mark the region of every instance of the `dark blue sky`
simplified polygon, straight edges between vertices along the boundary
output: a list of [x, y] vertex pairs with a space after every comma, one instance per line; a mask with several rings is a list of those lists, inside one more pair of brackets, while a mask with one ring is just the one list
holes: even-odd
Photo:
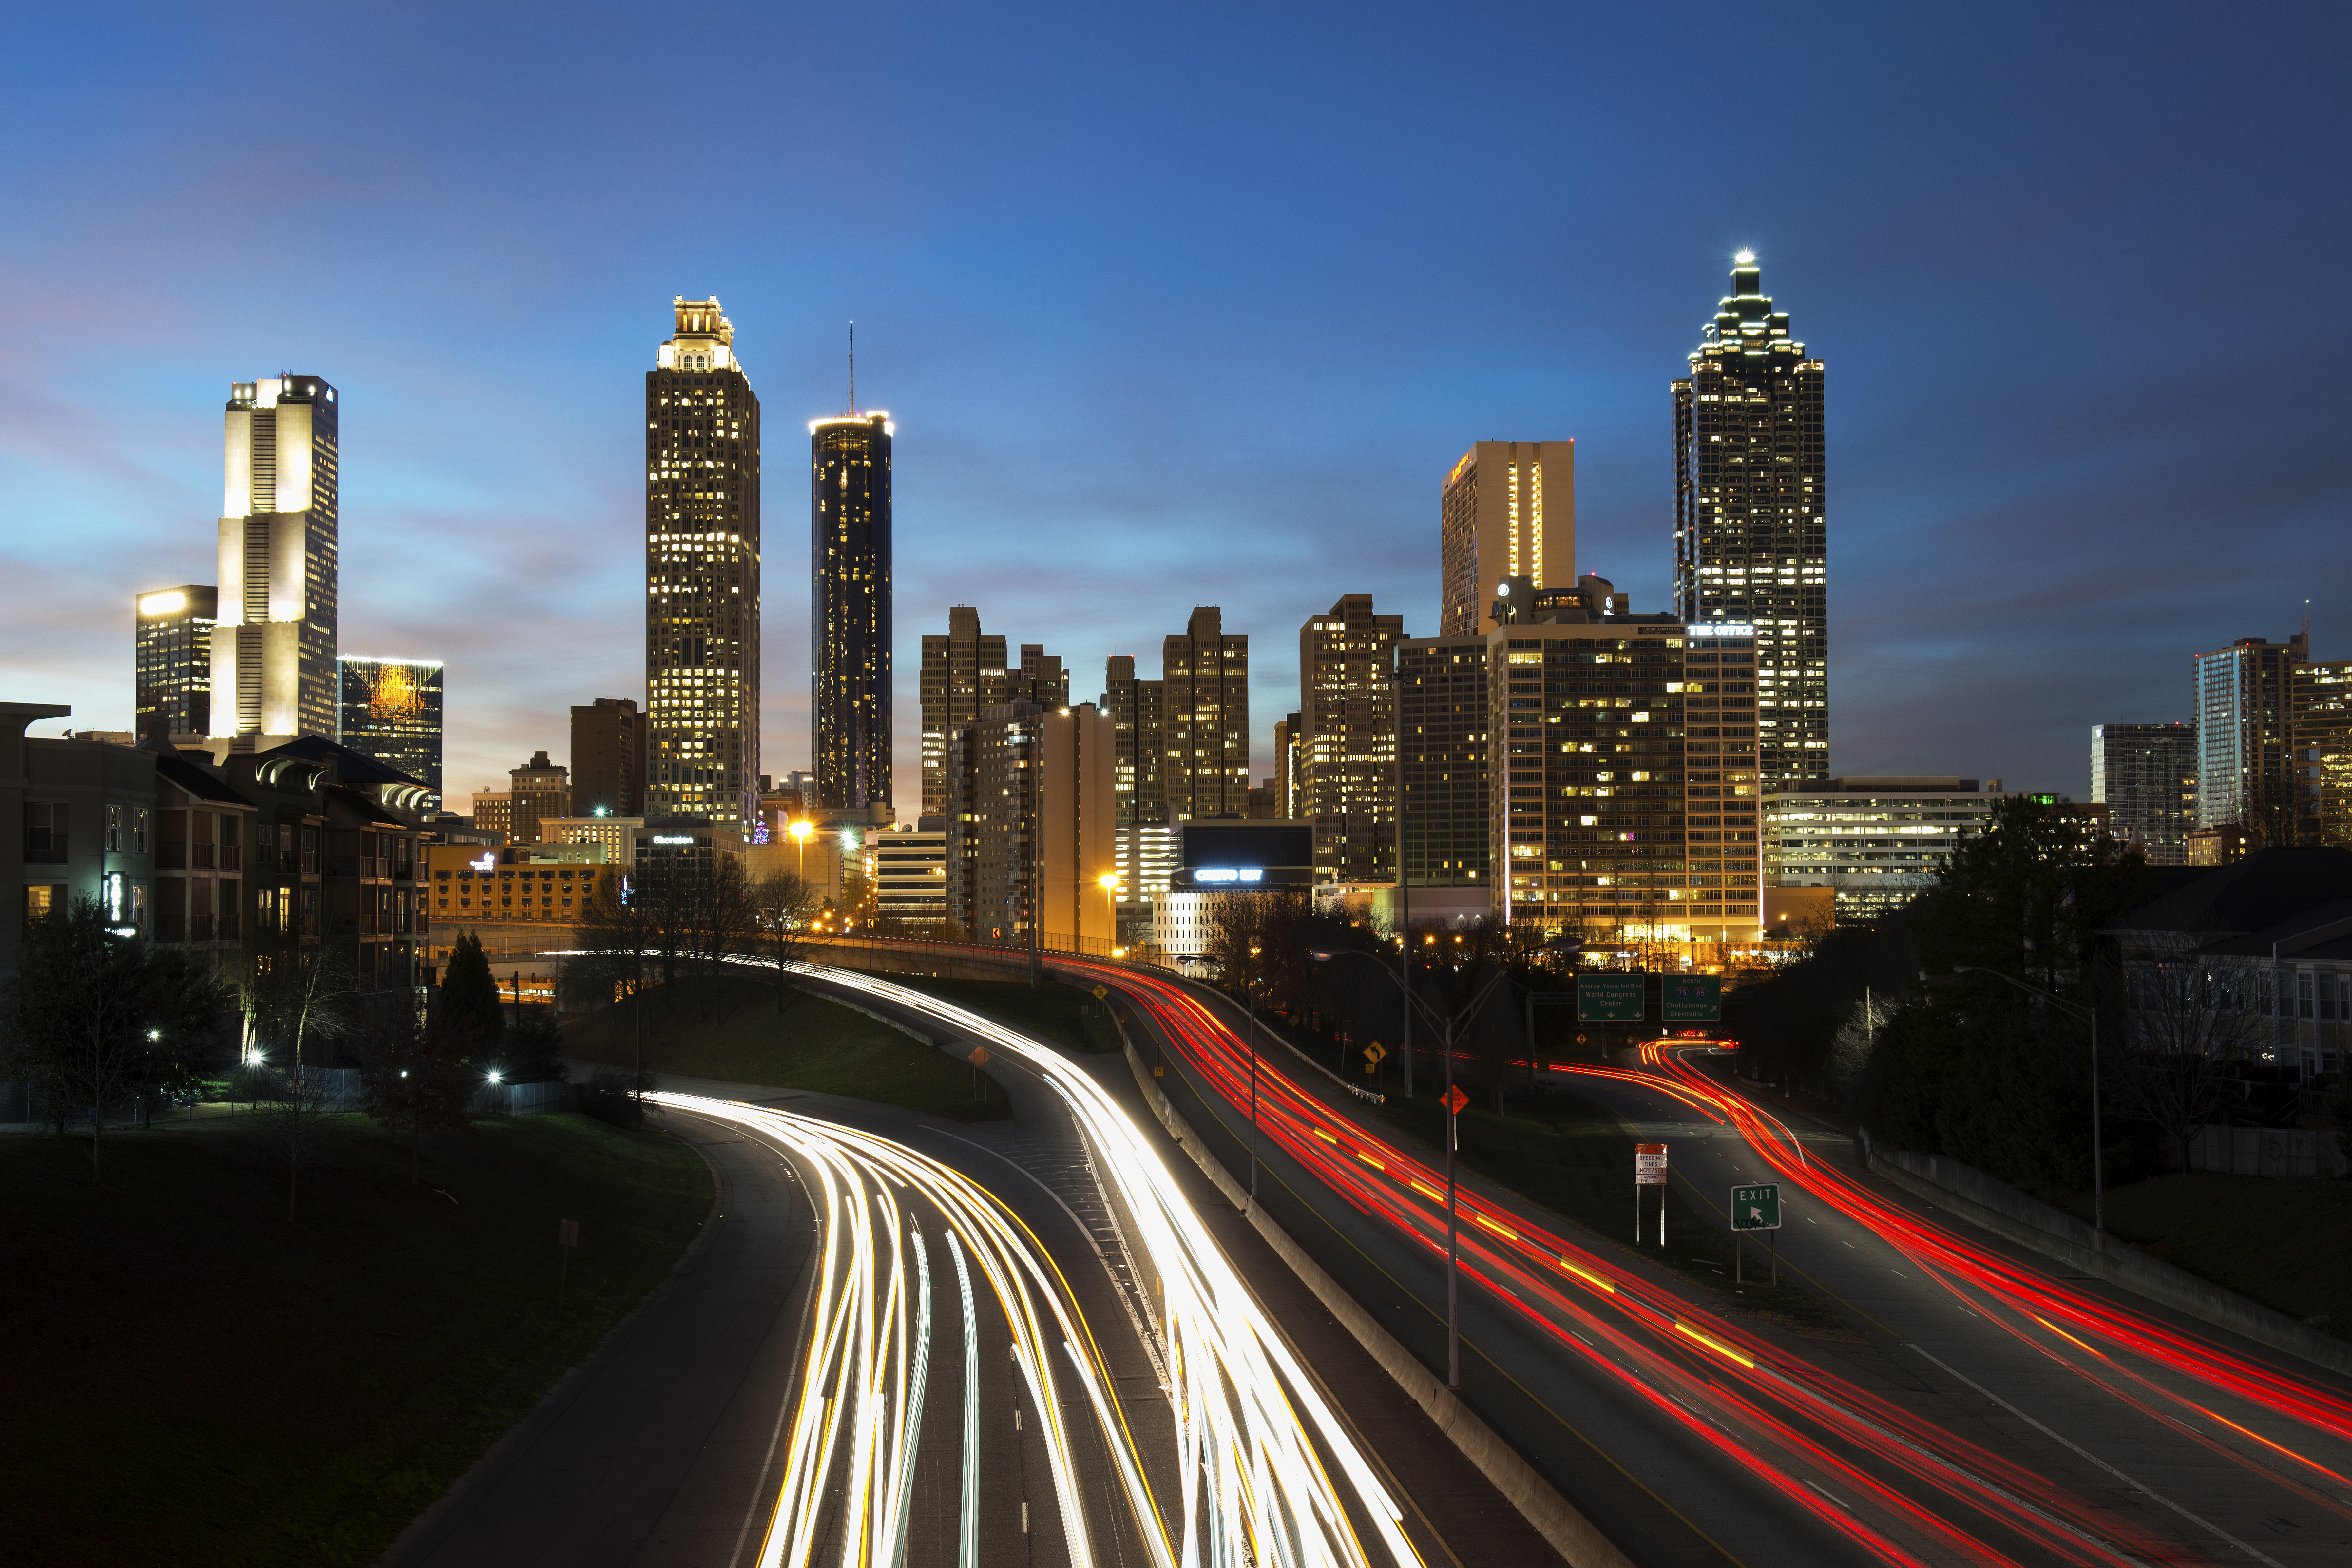
[[2348, 376], [2328, 346], [2348, 272], [2344, 7], [902, 6], [20, 8], [0, 70], [0, 519], [8, 566], [0, 662], [9, 697], [73, 701], [79, 727], [129, 724], [131, 595], [210, 575], [226, 384], [285, 370], [322, 374], [343, 388], [343, 650], [447, 659], [453, 795], [566, 740], [564, 709], [596, 695], [642, 695], [642, 381], [677, 293], [721, 297], [767, 418], [765, 752], [769, 772], [807, 765], [805, 418], [842, 407], [844, 322], [858, 321], [860, 399], [897, 417], [898, 794], [912, 804], [919, 637], [970, 601], [990, 629], [1060, 652], [1089, 697], [1108, 652], [1145, 656], [1202, 602], [1255, 638], [1254, 739], [1296, 704], [1297, 626], [1348, 591], [1434, 630], [1438, 482], [1471, 440], [1577, 437], [1580, 562], [1664, 609], [1672, 505], [1668, 392], [1744, 245], [1828, 374], [1833, 771], [1964, 773], [2084, 793], [2092, 722], [2187, 717], [2189, 654], [2242, 635], [2287, 636], [2311, 597], [2317, 653], [2347, 658]]

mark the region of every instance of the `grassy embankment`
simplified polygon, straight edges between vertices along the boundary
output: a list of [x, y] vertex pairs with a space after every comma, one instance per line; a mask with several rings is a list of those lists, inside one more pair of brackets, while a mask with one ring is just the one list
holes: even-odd
[[[1633, 1246], [1633, 1142], [1606, 1109], [1580, 1096], [1556, 1089], [1535, 1097], [1510, 1096], [1508, 1115], [1497, 1116], [1475, 1103], [1458, 1118], [1462, 1164], [1569, 1219], [1592, 1242], [1633, 1253], [1718, 1295], [1716, 1310], [1759, 1315], [1794, 1331], [1815, 1337], [1858, 1338], [1842, 1318], [1784, 1268], [1778, 1287], [1769, 1285], [1769, 1263], [1760, 1237], [1747, 1244], [1745, 1284], [1737, 1283], [1733, 1249], [1723, 1217], [1701, 1209], [1681, 1184], [1665, 1187], [1666, 1246], [1657, 1246], [1657, 1189], [1644, 1194], [1643, 1244]], [[1411, 1100], [1391, 1098], [1379, 1114], [1427, 1144], [1433, 1160], [1442, 1159], [1444, 1117], [1433, 1097], [1426, 1095]]]
[[[987, 1098], [975, 1099], [975, 1072], [964, 1060], [932, 1048], [875, 1017], [814, 994], [798, 994], [779, 1013], [772, 991], [753, 982], [737, 982], [725, 997], [726, 1005], [699, 1016], [686, 1004], [666, 1007], [650, 998], [644, 1027], [646, 1066], [648, 1070], [854, 1097], [959, 1121], [1003, 1119], [1011, 1112], [1003, 1090], [980, 1076]], [[627, 1010], [620, 1007], [565, 1025], [566, 1053], [576, 1058], [628, 1068], [633, 1058], [635, 1025]]]
[[[2159, 1258], [2339, 1337], [2352, 1338], [2352, 1182], [2196, 1173], [2159, 1176], [2107, 1190], [2105, 1207], [2109, 1230]], [[2088, 1191], [2064, 1195], [2063, 1205], [2087, 1220], [2092, 1214]]]
[[[9, 1415], [0, 1425], [0, 1468], [12, 1499], [1, 1557], [26, 1563], [259, 1567], [369, 1563], [665, 1276], [709, 1212], [709, 1170], [690, 1148], [658, 1131], [625, 1131], [575, 1114], [481, 1121], [472, 1132], [426, 1139], [423, 1185], [410, 1185], [408, 1152], [362, 1117], [333, 1118], [321, 1163], [305, 1172], [299, 1218], [287, 1221], [285, 1175], [270, 1166], [265, 1117], [107, 1134], [106, 1184], [91, 1187], [87, 1138], [0, 1137], [0, 1256], [7, 1258], [0, 1368]], [[581, 1223], [562, 1318], [557, 1321], [558, 1220]]]

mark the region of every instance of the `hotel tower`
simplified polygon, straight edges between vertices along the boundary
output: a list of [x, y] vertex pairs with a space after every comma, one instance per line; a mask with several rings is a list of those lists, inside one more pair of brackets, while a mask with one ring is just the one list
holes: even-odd
[[218, 529], [216, 619], [211, 634], [210, 729], [215, 736], [338, 735], [339, 416], [336, 389], [314, 375], [286, 375], [232, 385], [225, 419], [225, 492]]

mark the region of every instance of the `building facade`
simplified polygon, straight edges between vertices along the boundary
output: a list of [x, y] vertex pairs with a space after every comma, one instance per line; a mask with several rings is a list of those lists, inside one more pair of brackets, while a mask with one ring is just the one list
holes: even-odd
[[339, 411], [335, 388], [316, 375], [290, 375], [233, 384], [225, 415], [225, 489], [217, 532], [216, 620], [211, 641], [211, 733], [217, 735], [320, 736], [334, 740], [338, 718], [339, 515]]
[[1752, 626], [1755, 639], [1759, 771], [1769, 788], [1801, 785], [1826, 773], [1829, 745], [1823, 364], [1790, 336], [1789, 316], [1773, 310], [1752, 255], [1739, 254], [1731, 289], [1689, 358], [1690, 374], [1672, 384], [1676, 470], [1675, 612], [1685, 624]]
[[675, 334], [656, 348], [656, 367], [646, 373], [646, 810], [741, 825], [755, 810], [760, 767], [761, 549], [760, 404], [732, 348], [732, 328], [715, 298], [698, 301], [675, 300]]
[[1370, 595], [1345, 595], [1327, 613], [1309, 618], [1300, 628], [1300, 704], [1296, 726], [1277, 726], [1276, 773], [1266, 816], [1310, 820], [1315, 826], [1317, 879], [1360, 884], [1392, 880], [1395, 874], [1393, 833], [1396, 805], [1396, 711], [1392, 648], [1404, 636], [1402, 616], [1375, 614]]
[[1148, 940], [1153, 900], [1165, 891], [1171, 850], [1165, 786], [1165, 682], [1138, 677], [1133, 655], [1108, 657], [1099, 709], [1112, 719], [1116, 752], [1114, 779], [1120, 928], [1123, 944], [1131, 946]]
[[1105, 952], [1117, 942], [1118, 875], [1115, 773], [1117, 738], [1112, 719], [1091, 703], [1054, 710], [1019, 699], [993, 709], [955, 731], [950, 742], [950, 810], [946, 818], [947, 916], [977, 940], [1025, 943], [1034, 925], [1042, 945]]
[[1220, 608], [1202, 605], [1192, 610], [1186, 633], [1163, 639], [1162, 659], [1164, 766], [1161, 784], [1171, 816], [1197, 819], [1246, 816], [1249, 787], [1248, 637], [1223, 632]]
[[1451, 637], [1400, 639], [1391, 647], [1398, 697], [1400, 815], [1406, 894], [1415, 920], [1471, 918], [1489, 912], [1492, 898], [1486, 649], [1484, 637], [1475, 633]]
[[625, 870], [633, 865], [636, 835], [644, 828], [645, 819], [640, 816], [604, 816], [542, 817], [538, 824], [540, 847], [594, 845], [604, 848], [603, 863], [617, 866]]
[[2113, 835], [2138, 849], [2151, 866], [2188, 865], [2187, 834], [2195, 825], [2198, 769], [2197, 732], [2194, 724], [2177, 721], [2168, 723], [2095, 725], [2092, 733], [2090, 800], [2107, 806]]
[[887, 413], [855, 414], [812, 421], [812, 698], [817, 804], [821, 808], [873, 808], [892, 803], [891, 696], [892, 450], [894, 428]]
[[584, 816], [638, 816], [644, 813], [648, 717], [633, 699], [598, 698], [589, 704], [571, 708], [571, 778], [574, 809]]
[[1170, 888], [1156, 906], [1151, 940], [1160, 958], [1182, 969], [1198, 970], [1210, 952], [1216, 905], [1222, 900], [1282, 888], [1307, 889], [1314, 881], [1312, 825], [1299, 821], [1260, 819], [1241, 821], [1184, 821], [1176, 825]]
[[2300, 665], [2293, 676], [2292, 752], [2297, 797], [2297, 842], [2303, 846], [2352, 847], [2352, 660]]
[[2307, 639], [2301, 633], [2280, 645], [2257, 637], [2240, 638], [2230, 647], [2194, 656], [2194, 718], [2198, 748], [2196, 828], [2238, 828], [2247, 849], [2292, 846], [2297, 839], [2300, 794], [2293, 752], [2294, 687], [2297, 670], [2308, 661]]
[[1441, 637], [1478, 633], [1492, 629], [1492, 586], [1507, 576], [1525, 576], [1538, 584], [1573, 580], [1576, 571], [1574, 442], [1563, 441], [1476, 442], [1449, 471], [1441, 496]]
[[444, 666], [437, 661], [378, 659], [354, 657], [339, 659], [339, 675], [341, 741], [344, 745], [425, 784], [430, 792], [427, 809], [438, 809], [442, 795]]
[[212, 637], [216, 617], [217, 591], [213, 585], [187, 584], [138, 595], [134, 601], [134, 672], [135, 731], [142, 737], [152, 734], [205, 736], [211, 735]]
[[548, 752], [540, 750], [523, 765], [510, 771], [510, 813], [509, 843], [530, 845], [541, 842], [543, 822], [572, 816], [572, 795], [567, 767], [552, 763]]
[[908, 826], [901, 825], [867, 833], [865, 847], [872, 861], [877, 918], [921, 928], [940, 927], [947, 920], [947, 834], [943, 826]]
[[1835, 919], [1841, 923], [1871, 920], [1899, 907], [1932, 884], [1964, 837], [1982, 832], [1995, 805], [2003, 798], [2002, 781], [1948, 777], [1835, 777], [1803, 791], [1777, 791], [1765, 799], [1764, 828], [1767, 872], [1781, 887], [1826, 887], [1834, 890]]
[[1006, 638], [1001, 634], [983, 634], [977, 608], [955, 605], [949, 611], [949, 630], [944, 634], [925, 634], [921, 640], [921, 664], [919, 691], [921, 707], [922, 816], [941, 816], [946, 811], [948, 735], [976, 719], [983, 709], [1005, 702]]

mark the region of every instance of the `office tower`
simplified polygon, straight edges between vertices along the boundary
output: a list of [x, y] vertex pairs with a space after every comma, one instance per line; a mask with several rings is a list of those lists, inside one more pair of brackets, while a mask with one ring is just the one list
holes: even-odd
[[2112, 833], [2140, 851], [2151, 866], [2187, 865], [2186, 835], [2194, 825], [2198, 764], [2196, 726], [2178, 721], [2169, 723], [2095, 725], [2091, 748], [2091, 801], [2107, 805]]
[[1005, 702], [1006, 641], [1002, 634], [983, 634], [976, 606], [950, 606], [948, 633], [922, 636], [920, 677], [922, 786], [921, 816], [937, 817], [946, 811], [946, 739], [955, 729], [974, 720], [983, 709]]
[[732, 330], [717, 300], [689, 301], [675, 300], [675, 334], [657, 347], [656, 368], [646, 373], [647, 708], [645, 811], [657, 816], [680, 815], [733, 826], [748, 823], [754, 811], [760, 765], [761, 567], [760, 405], [732, 349]]
[[1303, 727], [1302, 715], [1293, 711], [1276, 724], [1274, 732], [1276, 816], [1287, 820], [1295, 816], [1294, 806], [1302, 797], [1298, 778], [1297, 740]]
[[2309, 660], [2306, 637], [2300, 633], [2280, 645], [2257, 637], [2241, 638], [2228, 647], [2194, 656], [2194, 718], [2198, 752], [2195, 830], [2200, 833], [2237, 829], [2231, 840], [2246, 851], [2296, 843], [2297, 794], [2292, 749], [2293, 686], [2295, 670]]
[[571, 778], [574, 808], [583, 816], [635, 816], [644, 813], [648, 717], [632, 699], [598, 698], [589, 704], [571, 708]]
[[923, 827], [895, 826], [867, 835], [867, 848], [873, 859], [877, 918], [912, 926], [937, 927], [947, 919], [946, 862], [948, 836], [943, 826]]
[[1296, 759], [1297, 789], [1290, 798], [1288, 815], [1314, 823], [1317, 880], [1360, 882], [1392, 880], [1396, 726], [1391, 648], [1404, 635], [1402, 616], [1375, 614], [1371, 595], [1342, 595], [1328, 612], [1304, 622], [1299, 632], [1300, 723], [1286, 736]]
[[508, 844], [514, 842], [514, 799], [511, 790], [477, 790], [470, 797], [469, 822], [476, 830], [500, 834]]
[[[1756, 934], [1753, 784], [1742, 810], [1725, 798], [1730, 753], [1717, 750], [1685, 776], [1685, 628], [1664, 616], [1606, 617], [1571, 609], [1529, 623], [1499, 626], [1486, 636], [1488, 837], [1496, 855], [1492, 878], [1497, 914], [1549, 930], [1582, 929], [1618, 939], [1717, 941]], [[1751, 725], [1701, 724], [1691, 715], [1691, 734], [1714, 733], [1716, 746], [1740, 745], [1719, 736]]]
[[1444, 637], [1400, 639], [1391, 647], [1397, 689], [1403, 863], [1413, 919], [1418, 921], [1487, 914], [1491, 904], [1490, 843], [1486, 644], [1482, 635], [1467, 634]]
[[1572, 580], [1576, 569], [1574, 442], [1564, 440], [1530, 442], [1478, 442], [1456, 462], [1443, 485], [1441, 506], [1441, 637], [1487, 631], [1494, 625], [1490, 610], [1493, 586], [1506, 576], [1526, 576], [1537, 584]]
[[444, 668], [439, 661], [392, 660], [354, 657], [339, 659], [341, 738], [344, 745], [429, 787], [428, 810], [438, 810], [442, 791]]
[[891, 637], [892, 425], [887, 413], [856, 413], [812, 422], [813, 715], [817, 803], [824, 809], [869, 809], [891, 804]]
[[547, 751], [537, 751], [526, 764], [510, 771], [510, 844], [536, 844], [541, 841], [541, 822], [572, 816], [572, 794], [567, 767], [552, 763]]
[[1162, 786], [1171, 817], [1202, 818], [1245, 816], [1249, 786], [1247, 636], [1223, 634], [1219, 607], [1203, 605], [1193, 610], [1185, 634], [1165, 637], [1162, 650], [1163, 719], [1166, 758]]
[[216, 589], [211, 585], [188, 584], [140, 594], [134, 601], [134, 668], [135, 729], [142, 737], [155, 733], [210, 736], [211, 645], [216, 613]]
[[217, 617], [212, 639], [212, 731], [215, 735], [337, 736], [339, 419], [335, 388], [314, 375], [290, 375], [233, 384], [226, 411], [224, 507], [218, 525]]
[[1115, 742], [1114, 789], [1121, 942], [1129, 947], [1149, 939], [1154, 902], [1165, 896], [1173, 862], [1173, 845], [1165, 794], [1164, 681], [1138, 678], [1132, 655], [1108, 657], [1099, 707], [1112, 721]]
[[1688, 625], [1754, 626], [1759, 770], [1768, 787], [1797, 784], [1823, 775], [1828, 765], [1826, 556], [1822, 364], [1789, 336], [1789, 316], [1773, 311], [1751, 254], [1740, 252], [1729, 294], [1688, 359], [1692, 374], [1673, 383], [1676, 472], [1675, 612]]
[[977, 939], [1026, 943], [1034, 921], [1042, 946], [1106, 952], [1115, 943], [1116, 899], [1102, 879], [1116, 876], [1116, 730], [1112, 718], [1089, 703], [1050, 710], [1024, 699], [990, 708], [950, 735], [946, 855], [947, 917]]
[[1069, 681], [1059, 657], [1046, 654], [1042, 645], [1021, 644], [1021, 661], [1018, 668], [1006, 670], [1007, 699], [1035, 701], [1042, 707], [1056, 708], [1069, 704]]
[[2352, 660], [2300, 665], [2292, 678], [2293, 768], [2297, 792], [2297, 842], [2307, 847], [2352, 847]]
[[[1801, 791], [1777, 791], [1766, 798], [1763, 816], [1764, 871], [1775, 887], [1833, 889], [1833, 919], [1840, 924], [1866, 921], [1899, 908], [1936, 881], [1963, 839], [1981, 834], [2003, 794], [2002, 780], [1947, 777], [1832, 777]], [[2105, 726], [2109, 729], [2172, 729], [2168, 726]]]

